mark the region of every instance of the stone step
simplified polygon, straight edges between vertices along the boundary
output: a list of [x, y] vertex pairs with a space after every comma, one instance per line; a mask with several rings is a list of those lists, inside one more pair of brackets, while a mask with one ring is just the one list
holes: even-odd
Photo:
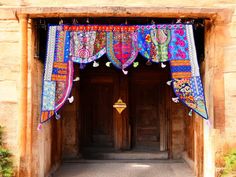
[[136, 152], [129, 151], [125, 152], [103, 152], [83, 153], [83, 158], [88, 159], [106, 160], [155, 160], [168, 159], [168, 153], [167, 151], [161, 152]]

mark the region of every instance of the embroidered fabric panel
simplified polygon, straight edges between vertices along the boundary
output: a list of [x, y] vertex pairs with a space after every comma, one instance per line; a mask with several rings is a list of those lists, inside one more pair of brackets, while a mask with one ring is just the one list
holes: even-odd
[[57, 83], [56, 92], [56, 102], [55, 111], [57, 111], [61, 108], [68, 98], [71, 92], [72, 87], [73, 83], [73, 73], [74, 75], [73, 63], [70, 59], [66, 64], [67, 64], [67, 70], [66, 79], [63, 81], [59, 80]]
[[70, 36], [68, 32], [65, 32], [61, 26], [49, 26], [48, 41], [47, 55], [45, 65], [45, 73], [43, 82], [42, 99], [42, 108], [40, 121], [45, 122], [51, 118], [61, 107], [67, 99], [70, 93], [72, 87], [73, 73], [73, 62], [69, 60], [69, 54]]
[[171, 37], [168, 49], [168, 57], [171, 61], [172, 59], [176, 60], [181, 59], [179, 60], [186, 59], [190, 59], [189, 56], [189, 46], [187, 38], [186, 27], [191, 25], [184, 25], [180, 24], [178, 25], [173, 25], [171, 32]]
[[169, 61], [172, 78], [172, 85], [175, 93], [182, 102], [204, 118], [208, 119], [203, 88], [200, 76], [198, 63], [197, 59], [192, 27], [191, 25], [175, 24], [172, 25], [164, 24], [162, 25], [113, 26], [111, 25], [67, 25], [49, 26], [48, 36], [47, 53], [46, 59], [42, 93], [42, 101], [41, 122], [47, 121], [61, 108], [68, 98], [71, 91], [73, 80], [73, 62], [86, 64], [98, 59], [106, 53], [108, 58], [113, 64], [116, 67], [123, 70], [132, 64], [135, 60], [139, 52], [143, 57], [153, 62], [162, 62]]
[[48, 80], [44, 81], [43, 94], [43, 100], [42, 109], [43, 111], [47, 111], [54, 110], [55, 103], [55, 99], [56, 83], [53, 81], [46, 81]]
[[100, 58], [101, 56], [105, 54], [106, 50], [105, 48], [106, 40], [106, 33], [101, 31], [73, 31], [69, 33], [71, 36], [70, 55], [73, 61], [79, 63], [89, 63], [95, 60]]
[[45, 65], [44, 78], [44, 80], [49, 80], [50, 82], [51, 78], [52, 70], [54, 58], [55, 43], [56, 43], [55, 41], [56, 37], [56, 31], [57, 27], [55, 26], [51, 26], [50, 28], [49, 26], [48, 37], [47, 50], [46, 61], [47, 61]]
[[183, 79], [179, 78], [181, 79], [173, 79], [173, 85], [176, 96], [178, 96], [181, 101], [188, 106], [193, 109], [196, 109], [197, 106], [194, 98], [190, 83], [190, 78], [181, 78]]
[[55, 42], [55, 46], [56, 48], [54, 54], [55, 52], [54, 57], [55, 55], [54, 61], [61, 62], [65, 61], [64, 60], [64, 48], [65, 36], [65, 32], [61, 26], [57, 26], [56, 37], [57, 40]]
[[111, 32], [107, 32], [107, 47], [106, 49], [108, 58], [114, 65], [115, 66], [120, 69], [124, 69], [126, 68], [133, 63], [136, 58], [138, 53], [137, 42], [137, 32], [131, 31], [132, 32], [124, 31], [115, 31]]
[[188, 44], [189, 54], [190, 54], [189, 56], [191, 63], [192, 71], [191, 69], [192, 75], [193, 76], [200, 76], [198, 63], [197, 58], [196, 50], [194, 40], [192, 26], [188, 25], [186, 27], [186, 31]]
[[157, 25], [159, 26], [151, 25], [153, 26], [140, 26], [138, 29], [138, 45], [140, 54], [149, 60], [153, 61], [154, 62], [164, 62], [168, 60], [168, 46], [170, 41], [171, 35], [171, 31], [166, 24], [166, 26], [162, 25], [164, 26]]
[[173, 30], [172, 35], [173, 33], [171, 40], [169, 48], [170, 65], [172, 75], [174, 92], [184, 104], [188, 106], [205, 119], [208, 119], [204, 94], [201, 80], [199, 76], [199, 68], [197, 60], [196, 52], [193, 35], [192, 26], [190, 25], [181, 25], [181, 27]]
[[190, 60], [186, 60], [187, 59], [183, 60], [170, 60], [171, 69], [172, 77], [173, 78], [190, 78], [192, 77], [191, 68]]

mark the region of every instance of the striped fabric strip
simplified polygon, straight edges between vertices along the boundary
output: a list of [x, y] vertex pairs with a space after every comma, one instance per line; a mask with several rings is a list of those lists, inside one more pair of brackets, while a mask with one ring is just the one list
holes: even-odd
[[170, 61], [171, 65], [172, 66], [191, 66], [190, 60], [172, 60]]
[[192, 73], [190, 72], [174, 72], [176, 73], [172, 73], [172, 77], [173, 79], [184, 78], [191, 78], [192, 77]]

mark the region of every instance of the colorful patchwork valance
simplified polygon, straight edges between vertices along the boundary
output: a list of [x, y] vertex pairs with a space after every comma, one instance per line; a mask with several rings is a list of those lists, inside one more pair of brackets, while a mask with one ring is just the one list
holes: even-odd
[[136, 59], [139, 53], [150, 62], [162, 63], [167, 61], [170, 62], [170, 66], [172, 78], [172, 86], [177, 97], [172, 100], [176, 102], [180, 101], [204, 118], [208, 120], [203, 88], [200, 76], [193, 34], [192, 24], [173, 24], [169, 25], [162, 24], [160, 25], [147, 25], [125, 26], [116, 26], [108, 25], [104, 26], [94, 25], [67, 25], [49, 26], [48, 34], [47, 55], [46, 59], [42, 93], [41, 115], [40, 122], [42, 123], [48, 121], [54, 114], [58, 118], [57, 112], [68, 99], [71, 91], [73, 80], [73, 62], [80, 63], [80, 66], [93, 62], [106, 53], [109, 61], [117, 68], [123, 70], [130, 66]]

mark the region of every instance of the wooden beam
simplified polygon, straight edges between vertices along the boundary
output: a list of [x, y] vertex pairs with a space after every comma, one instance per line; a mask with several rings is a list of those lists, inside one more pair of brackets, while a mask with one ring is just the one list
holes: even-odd
[[30, 18], [48, 18], [71, 17], [142, 17], [165, 18], [193, 18], [200, 19], [198, 18], [211, 19], [215, 19], [220, 16], [219, 20], [224, 22], [229, 21], [233, 13], [233, 9], [227, 8], [202, 8], [196, 7], [192, 8], [188, 7], [159, 7], [161, 6], [153, 7], [154, 6], [148, 7], [138, 7], [134, 6], [130, 7], [118, 6], [84, 6], [62, 7], [30, 7], [24, 6], [26, 7], [14, 8], [8, 8], [0, 9], [5, 12], [0, 15], [0, 19], [3, 14], [2, 18], [8, 18], [4, 16], [7, 12], [11, 12], [13, 14], [28, 14]]
[[94, 6], [80, 6], [76, 7], [28, 7], [17, 10], [18, 13], [29, 14], [30, 18], [47, 17], [155, 17], [174, 18], [178, 17], [182, 18], [186, 17], [199, 18], [212, 18], [212, 16], [216, 16], [216, 12], [220, 12], [220, 9], [211, 9], [203, 8], [199, 9], [195, 8], [184, 8], [183, 12], [183, 8], [175, 7], [138, 7], [132, 6], [134, 7], [114, 6], [104, 6], [100, 7]]
[[20, 158], [19, 173], [20, 176], [25, 176], [25, 171], [27, 167], [25, 166], [26, 156], [26, 142], [27, 122], [27, 99], [28, 93], [27, 95], [28, 79], [28, 49], [28, 44], [27, 46], [28, 39], [28, 35], [27, 31], [28, 25], [28, 16], [26, 15], [21, 15], [19, 16], [20, 28], [20, 35], [21, 33], [20, 40], [20, 50], [21, 54], [20, 59], [20, 64], [19, 85], [19, 104], [18, 102], [19, 107], [18, 116], [19, 116], [18, 121], [18, 133], [19, 137], [18, 141], [19, 145], [19, 154]]

